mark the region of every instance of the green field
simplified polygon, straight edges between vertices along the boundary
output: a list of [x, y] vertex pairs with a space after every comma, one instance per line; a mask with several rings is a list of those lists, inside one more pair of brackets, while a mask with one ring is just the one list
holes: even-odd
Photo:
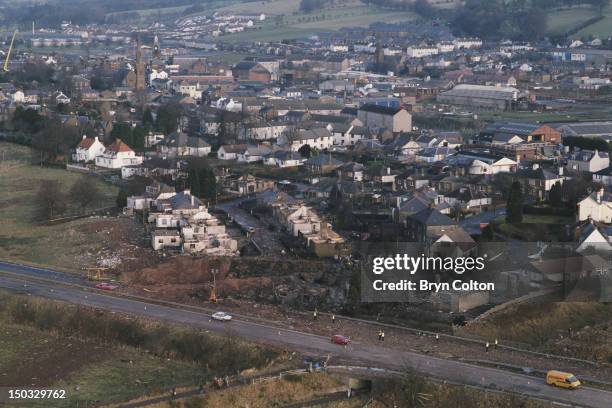
[[[74, 407], [77, 400], [82, 401], [122, 401], [182, 384], [196, 384], [198, 369], [192, 364], [159, 358], [130, 347], [116, 347], [97, 343], [91, 340], [64, 337], [56, 334], [42, 331], [26, 326], [3, 322], [0, 334], [0, 386], [24, 386], [32, 384], [41, 387], [51, 387], [66, 390], [68, 399], [54, 402], [53, 407]], [[49, 406], [47, 401], [39, 404], [28, 403], [28, 406], [44, 407]]]
[[588, 26], [579, 31], [571, 37], [577, 39], [592, 37], [605, 38], [612, 36], [612, 1], [611, 4], [603, 10], [604, 19]]
[[[0, 198], [0, 258], [54, 266], [70, 269], [77, 259], [93, 248], [103, 248], [106, 244], [90, 227], [95, 220], [88, 218], [57, 225], [39, 225], [33, 221], [36, 208], [34, 198], [42, 182], [54, 180], [60, 182], [66, 192], [76, 180], [87, 176], [57, 168], [42, 168], [31, 163], [31, 153], [30, 148], [0, 141], [0, 190], [3, 194]], [[102, 208], [114, 205], [117, 192], [116, 188], [98, 179], [91, 178], [101, 193], [101, 198], [95, 207]]]
[[267, 1], [260, 1], [237, 3], [218, 8], [216, 11], [222, 13], [241, 13], [248, 14], [253, 13], [278, 14], [288, 14], [296, 12], [299, 10], [300, 0], [271, 0]]
[[556, 10], [548, 13], [548, 32], [551, 34], [561, 34], [569, 31], [576, 27], [580, 24], [597, 15], [597, 12], [591, 8], [578, 8], [570, 10]]
[[591, 36], [601, 38], [606, 38], [612, 35], [612, 12], [602, 20], [591, 25], [581, 30], [572, 37], [577, 39], [585, 37], [586, 38]]
[[232, 34], [221, 37], [220, 41], [232, 42], [245, 41], [266, 41], [288, 39], [308, 36], [321, 31], [336, 31], [344, 27], [366, 27], [375, 22], [384, 22], [389, 23], [412, 20], [416, 19], [416, 14], [409, 12], [395, 12], [363, 6], [355, 6], [338, 9], [330, 9], [315, 13], [284, 16], [282, 23], [277, 25], [277, 23], [269, 19], [257, 29], [236, 34]]

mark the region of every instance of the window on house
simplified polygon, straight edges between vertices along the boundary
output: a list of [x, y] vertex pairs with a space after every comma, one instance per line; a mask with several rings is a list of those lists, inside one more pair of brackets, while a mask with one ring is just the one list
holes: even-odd
[[171, 238], [171, 243], [176, 243], [176, 238]]

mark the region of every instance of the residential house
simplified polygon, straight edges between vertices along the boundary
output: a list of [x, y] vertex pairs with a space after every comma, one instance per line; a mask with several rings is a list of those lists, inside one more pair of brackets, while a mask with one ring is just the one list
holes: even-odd
[[374, 129], [385, 128], [390, 130], [395, 133], [404, 132], [410, 132], [412, 129], [412, 115], [403, 108], [394, 108], [372, 104], [365, 104], [358, 109], [358, 118], [367, 128]]
[[268, 190], [274, 189], [275, 185], [275, 182], [271, 180], [267, 180], [255, 177], [249, 174], [247, 174], [231, 181], [228, 190], [232, 193], [236, 193], [242, 196], [247, 195], [258, 193]]
[[366, 139], [371, 137], [370, 131], [367, 127], [341, 123], [334, 123], [327, 126], [333, 137], [333, 146], [353, 146], [362, 139]]
[[310, 158], [304, 162], [304, 166], [312, 173], [319, 174], [323, 174], [331, 172], [335, 170], [341, 166], [344, 163], [335, 159], [329, 154], [320, 154]]
[[593, 174], [593, 181], [601, 184], [605, 186], [612, 186], [612, 166], [611, 166]]
[[192, 195], [188, 189], [155, 200], [149, 213], [148, 220], [152, 227], [151, 236], [154, 250], [173, 249], [180, 249], [183, 253], [231, 256], [237, 254], [237, 242], [226, 233], [224, 225], [216, 218], [210, 214], [200, 200]]
[[289, 127], [287, 123], [245, 123], [239, 130], [238, 139], [242, 140], [257, 141], [276, 140], [284, 133], [288, 131]]
[[412, 242], [429, 243], [438, 239], [448, 232], [458, 228], [457, 223], [447, 216], [432, 208], [427, 208], [407, 217], [404, 222], [407, 237]]
[[302, 146], [307, 145], [314, 149], [323, 150], [332, 147], [334, 139], [328, 128], [316, 128], [314, 129], [301, 129], [292, 134], [283, 134], [278, 139], [278, 144], [293, 151], [298, 151]]
[[523, 169], [516, 172], [516, 177], [522, 184], [524, 193], [533, 197], [541, 199], [547, 198], [549, 190], [557, 183], [563, 183], [565, 177], [541, 168], [537, 165], [535, 165], [530, 169]]
[[585, 150], [578, 150], [568, 156], [567, 163], [567, 169], [574, 171], [593, 173], [606, 169], [610, 166], [610, 162], [609, 153], [605, 152], [601, 152], [597, 150], [593, 151], [584, 149]]
[[217, 158], [221, 160], [236, 160], [239, 153], [243, 152], [249, 145], [243, 144], [236, 144], [234, 145], [224, 145], [219, 148], [217, 152]]
[[589, 219], [597, 222], [609, 224], [612, 223], [612, 194], [606, 192], [603, 188], [593, 193], [578, 203], [578, 217], [580, 221], [588, 220]]
[[612, 228], [604, 225], [596, 224], [592, 219], [587, 221], [584, 225], [580, 226], [579, 230], [578, 245], [575, 252], [582, 253], [588, 250], [592, 250], [606, 252], [612, 251]]
[[232, 69], [232, 73], [235, 79], [239, 81], [256, 81], [260, 82], [267, 83], [271, 82], [272, 78], [272, 73], [261, 64], [257, 62], [253, 61], [242, 61], [235, 65]]
[[115, 169], [119, 169], [125, 166], [131, 166], [141, 164], [143, 160], [142, 156], [137, 156], [135, 152], [125, 143], [121, 139], [116, 139], [111, 145], [107, 147], [103, 153], [95, 158], [95, 164], [99, 167]]
[[417, 162], [435, 163], [443, 160], [449, 156], [455, 154], [456, 150], [446, 147], [431, 147], [433, 148], [428, 148], [418, 151], [415, 158]]
[[159, 153], [167, 157], [171, 158], [187, 156], [202, 157], [207, 156], [211, 151], [211, 146], [204, 140], [202, 138], [189, 136], [183, 132], [177, 131], [169, 135], [160, 142], [156, 144], [156, 148]]
[[240, 162], [246, 163], [263, 162], [265, 159], [272, 151], [269, 147], [261, 145], [259, 146], [251, 146], [249, 145], [243, 150], [237, 153], [237, 161]]
[[307, 159], [303, 158], [299, 152], [279, 150], [269, 155], [265, 160], [265, 165], [271, 165], [283, 168], [286, 167], [292, 167], [301, 166]]
[[103, 143], [99, 141], [98, 137], [89, 138], [84, 135], [80, 143], [78, 144], [72, 157], [73, 161], [80, 162], [90, 162], [95, 160], [99, 156], [103, 154], [106, 149]]

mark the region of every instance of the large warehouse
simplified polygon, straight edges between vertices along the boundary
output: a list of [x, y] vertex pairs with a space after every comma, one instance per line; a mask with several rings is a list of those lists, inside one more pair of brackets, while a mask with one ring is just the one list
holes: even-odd
[[441, 103], [452, 105], [466, 106], [504, 110], [509, 109], [512, 103], [518, 99], [519, 93], [518, 89], [511, 87], [460, 84], [448, 91], [438, 94], [437, 101]]

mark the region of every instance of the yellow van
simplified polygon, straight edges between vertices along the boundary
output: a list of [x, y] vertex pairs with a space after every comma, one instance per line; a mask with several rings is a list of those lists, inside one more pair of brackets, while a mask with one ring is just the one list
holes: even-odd
[[572, 389], [578, 387], [581, 383], [573, 374], [554, 370], [549, 370], [546, 377], [547, 384], [564, 388], [570, 388]]

